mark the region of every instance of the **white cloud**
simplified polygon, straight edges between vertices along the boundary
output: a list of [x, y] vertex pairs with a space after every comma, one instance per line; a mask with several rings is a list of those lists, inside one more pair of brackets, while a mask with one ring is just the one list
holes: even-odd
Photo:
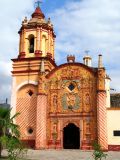
[[[65, 55], [69, 53], [69, 52], [76, 55], [78, 61], [81, 60], [85, 53], [83, 52], [86, 50], [90, 50], [90, 54], [93, 58], [93, 65], [96, 66], [97, 64], [97, 56], [99, 53], [103, 53], [104, 63], [111, 78], [112, 79], [111, 86], [113, 86], [118, 90], [116, 91], [120, 91], [119, 83], [120, 79], [120, 65], [119, 61], [120, 57], [120, 6], [120, 0], [100, 0], [102, 1], [96, 0], [84, 0], [80, 1], [68, 1], [64, 7], [57, 9], [51, 14], [52, 20], [54, 24], [57, 35], [56, 44], [56, 57], [61, 54], [61, 53]], [[58, 63], [61, 63], [60, 59]]]
[[33, 11], [33, 2], [30, 0], [0, 0], [0, 102], [4, 100], [8, 97], [10, 102], [10, 98], [11, 84], [12, 84], [11, 79], [11, 70], [12, 70], [11, 66], [12, 62], [9, 60], [12, 58], [16, 58], [18, 55], [18, 47], [19, 37], [18, 33], [17, 33], [20, 28], [22, 20], [26, 15], [28, 15], [30, 16]]

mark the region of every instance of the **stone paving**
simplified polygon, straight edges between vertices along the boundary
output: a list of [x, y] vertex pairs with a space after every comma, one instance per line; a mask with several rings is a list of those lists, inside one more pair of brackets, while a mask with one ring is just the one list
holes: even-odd
[[[88, 151], [72, 150], [28, 150], [27, 155], [25, 159], [28, 160], [93, 160], [92, 153], [92, 151]], [[120, 160], [120, 152], [107, 152], [108, 156], [106, 159], [107, 160]]]

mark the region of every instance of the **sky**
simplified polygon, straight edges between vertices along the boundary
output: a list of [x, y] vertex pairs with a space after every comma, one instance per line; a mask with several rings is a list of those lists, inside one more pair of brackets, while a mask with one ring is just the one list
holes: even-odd
[[[99, 53], [103, 55], [103, 62], [108, 74], [111, 79], [111, 88], [115, 89], [115, 92], [120, 92], [120, 37], [120, 0], [43, 0], [43, 3], [41, 5], [42, 10], [46, 16], [46, 18], [50, 17], [55, 29], [56, 36], [56, 43], [55, 54], [56, 62], [58, 65], [66, 62], [66, 57], [68, 54], [72, 54], [76, 56], [76, 62], [83, 62], [82, 58], [86, 55], [85, 51], [89, 49], [89, 53], [92, 58], [92, 66], [97, 68], [98, 57]], [[29, 19], [31, 15], [35, 9], [35, 0], [0, 0], [0, 103], [4, 102], [7, 97], [10, 103], [12, 80], [11, 72], [12, 70], [12, 65], [11, 58], [17, 58], [18, 54], [19, 38], [18, 32], [21, 26], [22, 21], [26, 15]]]

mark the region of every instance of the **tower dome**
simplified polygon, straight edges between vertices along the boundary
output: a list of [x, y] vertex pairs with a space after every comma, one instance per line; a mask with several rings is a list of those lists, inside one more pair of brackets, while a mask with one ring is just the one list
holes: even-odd
[[38, 7], [34, 10], [36, 11], [32, 14], [32, 18], [37, 18], [44, 19], [45, 17], [40, 8], [41, 7]]

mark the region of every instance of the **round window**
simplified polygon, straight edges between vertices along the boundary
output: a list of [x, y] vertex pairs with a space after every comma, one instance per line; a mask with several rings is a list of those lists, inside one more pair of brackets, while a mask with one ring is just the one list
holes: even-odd
[[27, 92], [29, 96], [32, 96], [34, 94], [32, 90], [30, 90]]
[[71, 83], [68, 87], [70, 91], [73, 91], [75, 87], [75, 86]]
[[29, 128], [28, 131], [29, 134], [32, 134], [33, 133], [33, 129], [31, 128]]

